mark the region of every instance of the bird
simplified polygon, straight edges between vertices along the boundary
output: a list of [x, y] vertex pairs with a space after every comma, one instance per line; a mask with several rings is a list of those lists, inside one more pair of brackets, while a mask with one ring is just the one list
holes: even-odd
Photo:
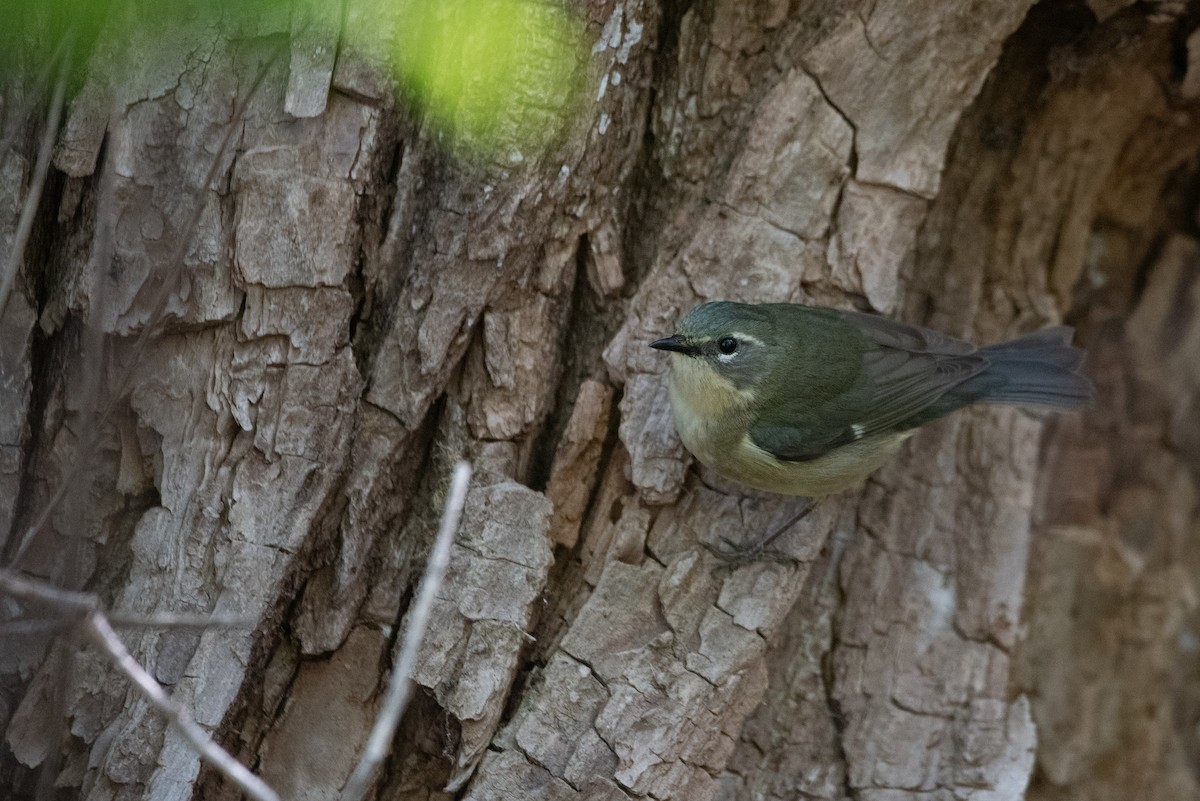
[[1071, 344], [1074, 329], [1064, 326], [1047, 327], [1006, 342], [983, 347], [928, 329], [874, 314], [793, 303], [751, 304], [714, 300], [695, 307], [678, 322], [675, 333], [649, 344], [671, 355], [668, 389], [675, 427], [685, 447], [703, 464], [733, 481], [758, 490], [819, 500], [855, 486], [889, 460], [919, 427], [966, 406], [981, 403], [1070, 408], [1091, 404], [1094, 386], [1081, 371], [1085, 351]]

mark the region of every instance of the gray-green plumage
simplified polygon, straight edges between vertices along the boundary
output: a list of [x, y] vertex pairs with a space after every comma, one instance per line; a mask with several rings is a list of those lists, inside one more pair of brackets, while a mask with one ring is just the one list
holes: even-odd
[[981, 348], [936, 332], [873, 315], [794, 304], [749, 305], [717, 301], [697, 307], [682, 319], [674, 336], [652, 344], [657, 348], [674, 351], [671, 381], [672, 403], [681, 438], [698, 458], [731, 478], [764, 489], [795, 494], [827, 494], [855, 483], [885, 460], [915, 427], [975, 402], [1034, 404], [1068, 407], [1090, 402], [1091, 384], [1078, 372], [1084, 353], [1070, 345], [1071, 328], [1048, 328], [1007, 343]]

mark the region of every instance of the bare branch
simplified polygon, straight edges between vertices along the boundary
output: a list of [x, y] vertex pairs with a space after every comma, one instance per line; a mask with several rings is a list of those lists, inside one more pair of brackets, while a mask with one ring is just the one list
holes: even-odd
[[[24, 636], [59, 631], [69, 627], [80, 621], [86, 614], [101, 609], [100, 599], [93, 594], [65, 590], [44, 581], [27, 577], [12, 569], [0, 568], [0, 593], [24, 601], [51, 607], [61, 614], [55, 619], [12, 621], [0, 624], [0, 636]], [[147, 615], [120, 613], [108, 613], [108, 620], [113, 627], [156, 628], [169, 630], [250, 628], [255, 624], [254, 620], [243, 616], [166, 612]]]
[[60, 66], [58, 79], [56, 83], [35, 166], [13, 240], [13, 245], [0, 271], [0, 317], [3, 316], [17, 272], [23, 259], [26, 245], [31, 234], [34, 221], [50, 165], [54, 144], [60, 125], [65, 91], [67, 70], [65, 66]]
[[22, 600], [49, 605], [64, 611], [71, 611], [87, 613], [97, 610], [100, 605], [97, 597], [89, 593], [83, 593], [62, 589], [42, 581], [25, 577], [10, 569], [0, 568], [0, 592]]
[[[234, 629], [249, 629], [255, 625], [255, 621], [245, 617], [206, 616], [202, 614], [185, 614], [163, 613], [144, 616], [109, 613], [108, 618], [113, 628], [150, 628], [170, 631]], [[15, 620], [0, 624], [0, 639], [10, 637], [33, 636], [58, 633], [76, 624], [78, 619], [64, 616], [55, 618]]]
[[56, 634], [73, 625], [73, 621], [61, 619], [44, 619], [40, 620], [16, 620], [0, 624], [0, 640], [18, 637], [29, 637]]
[[441, 520], [438, 534], [429, 558], [416, 599], [410, 611], [402, 647], [391, 677], [387, 693], [363, 755], [342, 791], [339, 801], [360, 801], [369, 789], [382, 761], [386, 757], [400, 720], [406, 708], [412, 692], [412, 675], [417, 657], [428, 626], [433, 603], [442, 584], [449, 561], [451, 547], [461, 516], [471, 475], [471, 466], [464, 461], [456, 464]]
[[104, 651], [112, 661], [132, 682], [137, 689], [175, 726], [198, 753], [245, 793], [258, 801], [279, 801], [278, 794], [215, 742], [192, 718], [186, 709], [172, 701], [163, 688], [134, 658], [126, 648], [102, 612], [96, 611], [89, 615], [84, 629], [90, 640]]
[[75, 26], [73, 22], [61, 38], [50, 56], [38, 72], [37, 76], [25, 90], [25, 100], [8, 114], [3, 135], [0, 139], [0, 170], [2, 170], [7, 161], [10, 149], [20, 130], [22, 121], [29, 113], [36, 98], [40, 96], [57, 69], [61, 70], [60, 61], [66, 58], [68, 63], [63, 66], [70, 68], [68, 50], [74, 42]]
[[156, 628], [170, 630], [198, 629], [202, 630], [223, 629], [252, 628], [257, 621], [245, 616], [206, 615], [202, 613], [173, 613], [169, 612], [147, 615], [125, 614], [109, 612], [108, 618], [113, 627], [126, 628]]

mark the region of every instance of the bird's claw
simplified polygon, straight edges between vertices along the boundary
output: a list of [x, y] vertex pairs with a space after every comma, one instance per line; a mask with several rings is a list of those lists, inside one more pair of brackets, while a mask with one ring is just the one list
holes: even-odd
[[792, 562], [794, 558], [782, 552], [774, 550], [769, 550], [765, 547], [767, 543], [761, 540], [747, 545], [742, 543], [735, 542], [728, 537], [720, 536], [720, 544], [708, 543], [702, 543], [703, 547], [719, 559], [734, 567], [761, 560], [767, 560], [779, 562]]

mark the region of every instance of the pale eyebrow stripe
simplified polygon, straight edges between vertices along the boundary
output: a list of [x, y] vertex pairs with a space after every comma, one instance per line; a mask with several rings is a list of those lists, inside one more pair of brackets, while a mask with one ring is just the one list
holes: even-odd
[[751, 343], [758, 346], [761, 346], [765, 343], [753, 336], [742, 332], [734, 331], [729, 335], [735, 338]]

